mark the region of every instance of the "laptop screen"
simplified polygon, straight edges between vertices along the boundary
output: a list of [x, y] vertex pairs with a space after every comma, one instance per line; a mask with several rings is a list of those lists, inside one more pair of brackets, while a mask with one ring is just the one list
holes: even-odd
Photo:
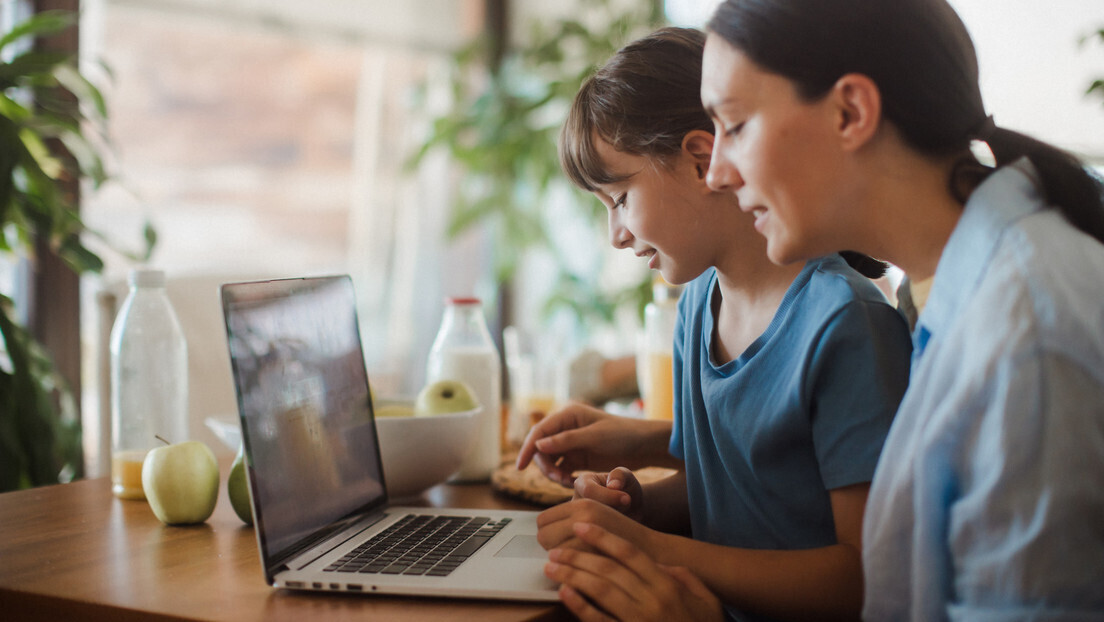
[[266, 565], [289, 556], [318, 534], [344, 517], [386, 502], [351, 279], [346, 276], [225, 284], [221, 293], [255, 511], [256, 530]]

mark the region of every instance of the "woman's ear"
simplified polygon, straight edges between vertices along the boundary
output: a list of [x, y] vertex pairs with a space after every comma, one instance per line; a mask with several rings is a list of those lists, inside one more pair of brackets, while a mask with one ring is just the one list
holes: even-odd
[[692, 158], [696, 170], [700, 179], [704, 180], [710, 163], [714, 138], [714, 134], [701, 130], [693, 130], [685, 135], [682, 142], [682, 150]]
[[882, 116], [881, 94], [877, 86], [867, 75], [855, 73], [843, 75], [833, 86], [830, 96], [834, 105], [833, 112], [836, 116], [836, 130], [842, 146], [848, 150], [856, 150], [869, 142], [879, 128]]

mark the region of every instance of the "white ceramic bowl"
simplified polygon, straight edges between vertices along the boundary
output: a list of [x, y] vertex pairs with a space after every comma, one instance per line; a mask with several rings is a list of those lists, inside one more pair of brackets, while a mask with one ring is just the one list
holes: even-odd
[[[392, 500], [415, 496], [446, 480], [457, 471], [473, 447], [482, 407], [468, 411], [423, 417], [379, 417], [375, 418], [388, 494]], [[381, 400], [375, 408], [380, 409], [386, 403]]]

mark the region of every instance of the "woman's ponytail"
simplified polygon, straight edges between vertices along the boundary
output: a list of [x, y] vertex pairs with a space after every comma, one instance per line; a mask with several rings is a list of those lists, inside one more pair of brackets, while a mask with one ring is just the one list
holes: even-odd
[[1022, 157], [1027, 157], [1038, 171], [1042, 187], [1048, 202], [1061, 212], [1073, 226], [1104, 243], [1104, 181], [1088, 169], [1072, 155], [1051, 145], [1017, 132], [996, 126], [986, 140], [999, 166], [1008, 164]]

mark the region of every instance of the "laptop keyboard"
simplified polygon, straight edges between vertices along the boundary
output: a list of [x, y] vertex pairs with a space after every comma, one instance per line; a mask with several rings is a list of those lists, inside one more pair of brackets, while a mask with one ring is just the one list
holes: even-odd
[[505, 517], [495, 523], [490, 517], [473, 517], [409, 514], [331, 564], [323, 571], [436, 576], [447, 576], [508, 524], [511, 519]]

